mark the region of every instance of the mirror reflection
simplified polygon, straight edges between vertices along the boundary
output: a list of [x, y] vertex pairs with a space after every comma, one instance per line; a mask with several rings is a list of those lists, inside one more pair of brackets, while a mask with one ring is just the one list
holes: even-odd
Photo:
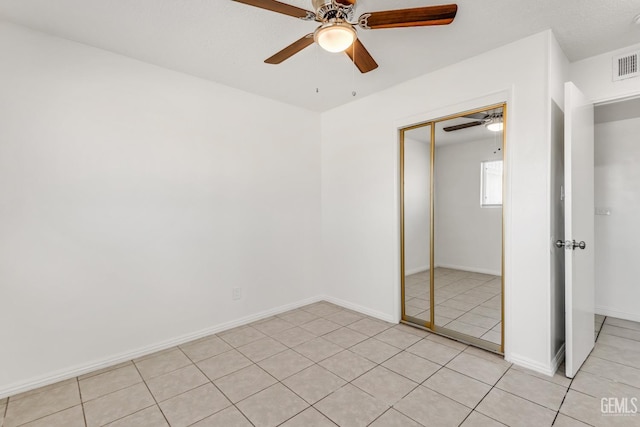
[[436, 123], [434, 176], [435, 238], [434, 254], [436, 267], [434, 272], [435, 324], [450, 330], [497, 344], [501, 343], [502, 242], [503, 124], [503, 108], [497, 108]]
[[431, 318], [430, 311], [430, 247], [431, 243], [430, 234], [431, 154], [431, 125], [404, 131], [403, 149], [404, 171], [404, 236], [405, 314], [423, 324], [429, 323]]

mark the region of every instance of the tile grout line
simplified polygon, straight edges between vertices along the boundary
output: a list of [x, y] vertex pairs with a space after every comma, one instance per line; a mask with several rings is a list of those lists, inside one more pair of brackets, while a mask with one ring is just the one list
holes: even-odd
[[69, 384], [75, 379], [75, 377], [71, 377], [64, 380], [51, 384], [40, 387], [22, 392], [15, 395], [6, 397], [7, 401], [7, 407], [10, 399], [15, 402], [24, 399], [38, 395], [46, 392], [51, 391]]
[[[500, 421], [495, 419], [492, 417], [481, 412], [476, 410], [478, 407], [497, 385], [504, 376], [512, 369], [513, 365], [506, 369], [505, 371], [490, 389], [485, 394], [472, 409], [471, 411], [459, 425], [460, 427], [472, 413], [477, 412], [482, 415], [499, 423], [504, 424]], [[505, 391], [500, 389], [498, 390]], [[520, 396], [515, 396], [518, 397]]]
[[558, 410], [555, 415], [552, 423], [552, 427], [554, 425], [557, 419], [560, 414], [560, 412], [568, 394], [569, 390], [571, 390], [571, 386], [573, 382], [573, 378], [571, 378], [563, 397], [563, 398], [558, 409]]
[[[561, 402], [558, 410], [555, 416], [553, 421], [552, 426], [554, 425], [557, 419], [560, 414], [560, 412], [568, 394], [571, 389], [571, 385], [572, 385], [575, 378], [575, 375], [572, 379], [571, 377], [566, 391]], [[594, 343], [597, 342], [603, 327], [606, 320], [607, 316], [605, 316], [601, 325], [597, 332], [594, 342]], [[576, 420], [586, 424], [588, 424], [585, 422], [580, 420]], [[568, 417], [573, 419], [575, 419], [572, 417]], [[568, 415], [562, 414], [566, 416]]]
[[[621, 384], [631, 388], [636, 389], [640, 391], [640, 387], [636, 385], [626, 383], [624, 378], [620, 379], [613, 379], [603, 375], [602, 376], [599, 372], [583, 371], [591, 375]], [[620, 365], [626, 368], [630, 368], [636, 370], [640, 370], [636, 367], [627, 365], [614, 361], [606, 359], [596, 356], [590, 355], [589, 358], [597, 359], [601, 360], [606, 363]], [[582, 392], [581, 393], [591, 396], [592, 395]], [[596, 395], [591, 397], [597, 397]]]
[[141, 379], [142, 380], [135, 383], [123, 387], [98, 396], [88, 400], [86, 402], [82, 402], [83, 404], [86, 403], [92, 402], [96, 400], [100, 399], [104, 397], [109, 396], [122, 391], [139, 384], [142, 384], [145, 380]]
[[2, 427], [5, 423], [6, 418], [7, 416], [9, 404], [10, 397], [7, 397], [6, 404], [3, 413], [2, 423], [0, 423], [0, 427]]
[[76, 376], [76, 381], [79, 393], [80, 400], [80, 404], [82, 411], [84, 423], [85, 427], [89, 426], [88, 425], [87, 423], [85, 410], [84, 406], [84, 402], [82, 396], [82, 392], [80, 386], [79, 378], [77, 377]]
[[619, 362], [621, 361], [612, 360], [600, 355], [592, 357], [597, 358], [606, 361], [610, 363], [615, 363], [623, 366], [627, 368], [639, 369], [638, 366], [636, 366], [625, 363]]
[[[640, 333], [640, 329], [629, 328], [629, 327], [612, 324], [606, 324], [606, 326], [617, 328]], [[605, 326], [604, 320], [601, 326], [600, 330], [601, 329]], [[627, 338], [636, 341], [640, 341], [632, 338]], [[605, 319], [609, 317], [610, 316], [605, 316]], [[610, 334], [608, 335], [612, 335], [616, 336], [618, 335]], [[620, 337], [622, 338], [626, 338], [627, 337]]]
[[[204, 418], [203, 420], [215, 415], [219, 413], [228, 408], [232, 407], [236, 409], [251, 425], [255, 427], [255, 425], [248, 418], [224, 392], [211, 380], [193, 360], [180, 348], [180, 350], [204, 376], [232, 405], [214, 413]], [[175, 396], [171, 397], [172, 398], [188, 392], [189, 391], [194, 390], [199, 387], [195, 387], [195, 388], [179, 394]], [[242, 368], [237, 371], [227, 374], [230, 375], [240, 370], [246, 368]], [[221, 378], [227, 377], [227, 375], [220, 377]], [[202, 420], [198, 420], [196, 423], [202, 421]], [[232, 345], [232, 349], [236, 350], [235, 349]], [[196, 424], [194, 422], [190, 425]], [[216, 357], [215, 355], [211, 357]], [[206, 358], [202, 360], [207, 360]], [[227, 342], [223, 340], [225, 343]], [[229, 343], [226, 344], [230, 345]], [[219, 354], [225, 354], [224, 353]]]
[[[72, 406], [61, 409], [36, 418], [22, 423], [15, 427], [19, 427], [33, 422], [38, 421], [50, 416], [55, 415], [75, 407], [82, 405], [82, 401], [80, 396], [80, 404], [76, 405], [72, 405]], [[0, 427], [4, 425], [6, 421], [6, 415], [8, 412], [9, 400], [9, 396], [7, 399], [7, 404], [4, 412], [5, 416], [2, 420], [2, 424], [0, 424]], [[83, 419], [84, 417], [84, 409], [82, 406], [83, 412]], [[70, 379], [64, 380], [66, 381], [72, 380]], [[77, 384], [77, 377], [72, 379], [76, 379]], [[78, 385], [78, 391], [79, 389], [79, 383]], [[17, 400], [22, 400], [21, 398]], [[27, 396], [26, 398], [31, 396]], [[86, 419], [85, 424], [86, 426]], [[40, 393], [35, 393], [38, 394]]]
[[[517, 398], [524, 400], [535, 405], [548, 410], [554, 412], [558, 413], [561, 407], [561, 404], [558, 410], [553, 409], [541, 404], [524, 397], [523, 397], [511, 392], [494, 386], [493, 388], [491, 389], [496, 388], [502, 392], [506, 393]], [[567, 386], [567, 390], [565, 393], [565, 397], [569, 389]]]
[[[418, 422], [417, 421], [407, 415], [402, 413], [403, 412], [397, 411], [392, 405], [384, 411], [372, 421], [368, 424], [367, 425], [367, 426], [371, 426], [378, 420], [384, 416], [384, 415], [393, 410], [408, 418], [413, 421], [417, 423]], [[423, 425], [419, 423], [418, 423], [418, 424]]]
[[[430, 378], [436, 374], [440, 371], [446, 366], [442, 365], [440, 367], [430, 375], [425, 380], [420, 383], [406, 394], [400, 399], [395, 403], [392, 405], [390, 405], [390, 407], [374, 420], [368, 425], [370, 425], [387, 412], [392, 409], [396, 410], [395, 409], [394, 407], [396, 403], [397, 403], [408, 396], [411, 393], [417, 389], [421, 386], [422, 386], [429, 389], [430, 391], [431, 389], [425, 386], [424, 386], [424, 382], [425, 382]], [[421, 424], [416, 420], [412, 418], [408, 415], [403, 413], [404, 412], [399, 411], [395, 410], [400, 413], [406, 417], [419, 424]], [[450, 398], [441, 394], [434, 390], [431, 391], [433, 391], [448, 399], [452, 400], [454, 400]], [[397, 374], [404, 377], [405, 378], [402, 374]], [[377, 366], [382, 366], [381, 364]], [[374, 397], [375, 399], [375, 396], [371, 396]]]
[[[136, 370], [140, 376], [144, 385], [154, 401], [156, 406], [169, 426], [171, 425], [165, 415], [157, 400], [151, 391], [145, 379], [140, 372], [138, 367], [135, 362], [132, 361], [134, 366]], [[140, 409], [140, 410], [126, 416], [129, 416], [141, 411], [147, 409], [152, 406], [148, 406], [150, 407]], [[123, 417], [119, 419], [126, 418], [124, 417]], [[113, 422], [117, 420], [112, 421]]]
[[[464, 295], [466, 293], [464, 292], [453, 297], [447, 299], [439, 303], [434, 305], [436, 307], [440, 306], [446, 308], [454, 309], [456, 310], [463, 311], [463, 314], [461, 314], [440, 326], [444, 327], [455, 321], [458, 321], [466, 325], [480, 328], [481, 329], [486, 329], [486, 328], [476, 325], [465, 322], [459, 319], [469, 313], [476, 314], [471, 312], [479, 307], [486, 307], [482, 304], [484, 304], [498, 295], [495, 295], [488, 299], [472, 307], [467, 310], [461, 310], [456, 308], [443, 305], [442, 303], [446, 302], [455, 298], [460, 295]], [[496, 324], [490, 328], [485, 331], [479, 336], [468, 334], [476, 338], [482, 339], [482, 337], [493, 330], [501, 321], [499, 319]], [[497, 320], [486, 316], [478, 315], [493, 320]], [[465, 333], [454, 329], [452, 329], [458, 332]], [[489, 340], [485, 340], [487, 341], [495, 343], [495, 342]], [[420, 313], [416, 314], [417, 317]], [[406, 297], [405, 299], [405, 305], [406, 303]]]

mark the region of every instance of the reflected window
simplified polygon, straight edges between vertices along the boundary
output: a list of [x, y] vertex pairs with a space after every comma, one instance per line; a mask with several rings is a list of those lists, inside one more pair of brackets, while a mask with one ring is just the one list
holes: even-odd
[[503, 160], [497, 160], [495, 161], [485, 161], [481, 163], [481, 207], [498, 207], [502, 206], [502, 202], [503, 164]]

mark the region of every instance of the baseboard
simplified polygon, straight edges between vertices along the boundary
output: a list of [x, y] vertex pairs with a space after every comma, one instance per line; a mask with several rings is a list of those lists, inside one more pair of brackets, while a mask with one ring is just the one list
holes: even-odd
[[16, 383], [0, 388], [0, 399], [42, 387], [121, 363], [207, 336], [240, 326], [326, 299], [322, 296], [316, 296], [288, 304], [230, 321], [154, 344], [84, 364], [56, 371], [52, 373]]
[[501, 271], [497, 270], [485, 269], [474, 267], [463, 266], [448, 264], [443, 264], [439, 263], [436, 268], [438, 267], [459, 270], [477, 273], [493, 275], [497, 276], [501, 276]]
[[625, 312], [610, 308], [611, 307], [595, 306], [595, 313], [600, 315], [613, 317], [617, 318], [636, 322], [640, 322], [640, 313], [631, 313]]
[[324, 300], [339, 306], [364, 314], [368, 316], [373, 317], [386, 322], [393, 323], [397, 323], [393, 316], [389, 314], [381, 312], [356, 304], [340, 299], [328, 296], [324, 296]]
[[[508, 362], [513, 363], [521, 367], [526, 368], [531, 370], [551, 377], [556, 373], [557, 367], [554, 369], [552, 365], [546, 365], [541, 363], [519, 355], [511, 353], [508, 358], [504, 357]], [[564, 346], [560, 349], [564, 354]], [[557, 359], [558, 355], [557, 353], [556, 357]]]
[[405, 276], [406, 276], [422, 272], [430, 270], [428, 265], [425, 266], [422, 266], [411, 269], [406, 269], [405, 272]]

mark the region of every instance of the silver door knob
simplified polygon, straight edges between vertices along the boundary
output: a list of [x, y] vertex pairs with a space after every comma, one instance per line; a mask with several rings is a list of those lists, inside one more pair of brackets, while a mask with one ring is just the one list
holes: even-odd
[[578, 243], [574, 240], [570, 241], [571, 240], [562, 241], [564, 240], [558, 240], [554, 243], [557, 248], [561, 248], [563, 247], [568, 250], [575, 250], [575, 248], [579, 248], [583, 250], [586, 248], [586, 242], [582, 241]]

